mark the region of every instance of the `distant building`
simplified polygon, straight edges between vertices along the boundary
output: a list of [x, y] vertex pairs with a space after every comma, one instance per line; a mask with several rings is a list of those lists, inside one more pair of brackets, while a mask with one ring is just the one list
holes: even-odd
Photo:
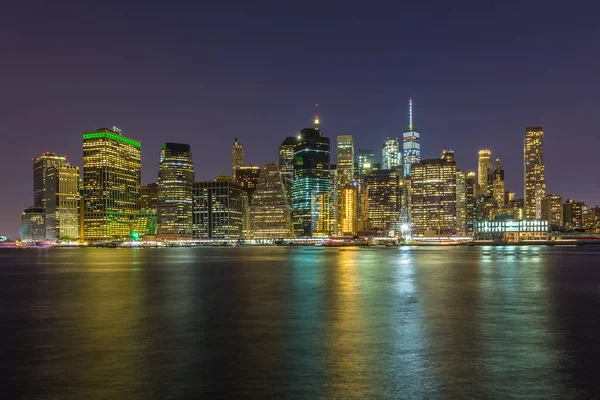
[[21, 217], [21, 239], [25, 241], [42, 241], [46, 239], [46, 229], [44, 208], [32, 206], [24, 210], [24, 211]]
[[365, 149], [359, 149], [357, 153], [356, 161], [357, 167], [357, 173], [359, 181], [365, 173], [371, 171], [374, 166], [375, 162], [375, 155], [373, 150]]
[[456, 173], [456, 229], [458, 234], [465, 235], [467, 232], [467, 185], [466, 174], [458, 170]]
[[488, 171], [491, 165], [491, 151], [487, 149], [480, 149], [478, 155], [478, 181], [479, 189], [478, 196], [485, 195], [489, 195], [488, 190]]
[[345, 236], [348, 235], [353, 236], [357, 234], [357, 212], [358, 208], [357, 205], [357, 184], [352, 184], [343, 187], [341, 190], [340, 209], [340, 228], [341, 234]]
[[379, 230], [383, 231], [386, 236], [395, 236], [400, 228], [401, 196], [400, 187], [400, 172], [394, 169], [392, 170], [384, 170], [372, 171], [363, 176], [365, 190], [367, 195], [367, 202], [366, 207], [368, 215], [368, 225], [367, 229]]
[[510, 243], [519, 243], [525, 241], [543, 241], [548, 239], [548, 221], [540, 220], [515, 220], [510, 217], [499, 219], [495, 221], [480, 221], [475, 224], [475, 239], [479, 240], [502, 241]]
[[354, 179], [354, 146], [353, 137], [350, 135], [337, 135], [337, 168], [340, 181], [340, 184], [345, 185], [351, 183]]
[[238, 140], [236, 136], [232, 148], [232, 160], [231, 164], [232, 170], [232, 177], [235, 177], [236, 168], [244, 166], [244, 150], [242, 144]]
[[387, 138], [382, 147], [382, 157], [381, 168], [385, 170], [394, 169], [402, 169], [402, 156], [400, 144], [397, 138], [393, 139]]
[[140, 188], [140, 210], [151, 210], [156, 213], [158, 205], [158, 183], [151, 183], [147, 185], [142, 185]]
[[288, 137], [283, 141], [279, 147], [279, 168], [282, 182], [286, 193], [286, 197], [290, 208], [292, 207], [292, 184], [294, 177], [294, 147], [299, 138], [295, 137]]
[[79, 167], [66, 165], [56, 165], [47, 169], [45, 190], [46, 234], [46, 239], [54, 241], [64, 239], [68, 239], [75, 240], [80, 238], [80, 214], [79, 210], [80, 202], [80, 176]]
[[34, 193], [33, 191], [34, 202], [33, 206], [38, 207], [45, 208], [46, 196], [45, 192], [46, 188], [46, 178], [48, 174], [48, 169], [55, 166], [64, 166], [68, 165], [67, 161], [65, 156], [56, 156], [56, 154], [51, 152], [46, 152], [39, 157], [32, 159], [33, 163], [33, 183]]
[[475, 188], [477, 184], [476, 179], [476, 173], [473, 171], [471, 171], [466, 174], [466, 193], [465, 197], [466, 207], [466, 233], [470, 235], [474, 232], [475, 212], [476, 203], [475, 192]]
[[341, 216], [340, 211], [340, 201], [341, 195], [340, 188], [343, 186], [342, 181], [342, 177], [340, 177], [340, 172], [335, 164], [331, 165], [329, 171], [330, 175], [329, 210], [329, 234], [335, 236], [340, 234], [340, 220]]
[[192, 238], [192, 211], [194, 176], [192, 153], [189, 144], [173, 143], [166, 143], [162, 145], [157, 184], [158, 188], [157, 217], [157, 233], [159, 238], [171, 240]]
[[262, 171], [254, 193], [254, 198], [250, 210], [250, 225], [253, 238], [286, 238], [291, 237], [291, 225], [290, 210], [285, 191], [280, 175], [279, 167], [277, 163], [267, 163]]
[[525, 206], [524, 211], [525, 215], [525, 219], [541, 219], [541, 203], [546, 194], [545, 171], [543, 153], [544, 131], [542, 126], [537, 126], [533, 127], [527, 126], [525, 132], [524, 156], [525, 172], [525, 198], [524, 196]]
[[541, 218], [547, 221], [551, 230], [558, 230], [563, 224], [563, 200], [562, 196], [552, 194], [548, 194], [542, 199], [541, 212]]
[[246, 195], [239, 184], [230, 180], [218, 180], [213, 181], [197, 182], [194, 185], [193, 210], [193, 237], [197, 239], [238, 239], [242, 238], [243, 221], [244, 211], [244, 199]]
[[500, 164], [500, 160], [496, 158], [496, 163], [494, 167], [490, 167], [488, 170], [487, 184], [488, 190], [488, 195], [492, 196], [493, 199], [497, 206], [501, 208], [505, 205], [504, 199], [505, 195], [504, 170]]
[[420, 135], [416, 130], [413, 123], [412, 110], [412, 97], [409, 101], [409, 125], [407, 130], [403, 134], [403, 146], [402, 150], [403, 162], [403, 167], [404, 177], [411, 177], [412, 165], [421, 161], [420, 144]]
[[577, 202], [571, 199], [567, 199], [563, 206], [563, 223], [564, 227], [570, 230], [576, 230], [583, 229], [583, 202]]
[[93, 132], [83, 133], [83, 186], [84, 208], [84, 231], [86, 240], [103, 240], [115, 238], [126, 238], [130, 236], [133, 230], [132, 222], [139, 209], [139, 201], [141, 170], [141, 142], [123, 136], [117, 127], [112, 129], [100, 128]]
[[330, 176], [330, 142], [329, 138], [324, 137], [320, 128], [320, 123], [317, 115], [313, 128], [302, 129], [297, 142], [294, 147], [294, 176], [292, 192], [293, 219], [294, 233], [296, 237], [309, 237], [323, 234], [324, 226], [329, 226], [331, 181]]
[[247, 194], [249, 203], [251, 206], [254, 193], [261, 174], [261, 167], [254, 165], [250, 165], [246, 166], [236, 167], [235, 180]]
[[442, 154], [443, 158], [423, 160], [413, 166], [411, 180], [411, 220], [414, 225], [416, 234], [421, 236], [440, 235], [452, 235], [456, 233], [456, 179], [456, 163], [452, 152], [447, 151]]

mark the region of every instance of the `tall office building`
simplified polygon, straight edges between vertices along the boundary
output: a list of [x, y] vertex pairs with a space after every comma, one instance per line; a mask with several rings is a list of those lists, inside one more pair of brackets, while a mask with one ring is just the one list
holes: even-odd
[[286, 194], [287, 200], [291, 210], [292, 202], [292, 184], [294, 176], [294, 147], [299, 138], [295, 137], [288, 137], [283, 141], [279, 147], [279, 167], [281, 178]]
[[384, 170], [372, 171], [363, 176], [364, 188], [367, 194], [368, 229], [381, 230], [385, 236], [394, 236], [400, 229], [401, 196], [399, 183], [401, 171], [393, 169], [391, 170]]
[[123, 136], [117, 127], [112, 129], [100, 128], [93, 132], [83, 133], [83, 186], [84, 208], [84, 226], [85, 240], [104, 240], [114, 238], [125, 238], [130, 236], [132, 232], [132, 220], [139, 207], [139, 200], [141, 169], [141, 142]]
[[56, 156], [56, 154], [51, 152], [46, 152], [39, 157], [32, 159], [33, 163], [33, 190], [34, 202], [33, 207], [38, 207], [45, 208], [46, 197], [45, 193], [47, 172], [49, 168], [56, 166], [64, 166], [68, 165], [65, 156]]
[[247, 166], [241, 166], [236, 168], [235, 174], [235, 180], [242, 188], [247, 194], [249, 203], [251, 206], [254, 193], [261, 174], [261, 167], [254, 165], [249, 165]]
[[298, 237], [308, 237], [321, 232], [324, 224], [323, 220], [329, 217], [330, 209], [330, 144], [329, 138], [324, 137], [320, 128], [320, 123], [317, 115], [313, 128], [307, 128], [302, 130], [294, 147], [294, 178], [292, 188], [292, 199], [294, 234]]
[[488, 171], [491, 165], [491, 151], [487, 149], [480, 149], [478, 155], [478, 181], [479, 189], [477, 195], [479, 196], [483, 195], [487, 195], [488, 179]]
[[140, 210], [151, 210], [157, 213], [158, 203], [158, 183], [151, 183], [147, 185], [142, 185], [140, 188]]
[[242, 144], [238, 140], [236, 136], [232, 148], [232, 157], [231, 161], [232, 171], [232, 177], [235, 177], [236, 168], [244, 166], [244, 150]]
[[541, 203], [546, 194], [545, 171], [543, 155], [543, 140], [544, 132], [542, 126], [528, 127], [525, 129], [524, 154], [525, 184], [524, 198], [525, 206], [524, 212], [526, 219], [541, 219]]
[[357, 167], [357, 175], [360, 180], [365, 173], [371, 171], [374, 166], [375, 162], [375, 154], [373, 150], [367, 149], [359, 149], [357, 153], [356, 161]]
[[157, 233], [159, 238], [171, 240], [192, 238], [192, 210], [194, 175], [192, 153], [189, 144], [173, 143], [166, 143], [162, 145], [157, 183], [158, 187], [157, 222]]
[[583, 202], [577, 202], [571, 199], [567, 199], [563, 206], [563, 226], [568, 229], [572, 230], [583, 229]]
[[456, 173], [456, 229], [458, 234], [463, 235], [467, 234], [467, 181], [466, 174], [458, 170]]
[[475, 194], [475, 188], [477, 184], [476, 177], [476, 172], [471, 171], [466, 174], [466, 233], [471, 235], [474, 231], [476, 199]]
[[247, 196], [239, 184], [233, 181], [225, 179], [220, 180], [218, 179], [214, 181], [197, 182], [194, 184], [193, 225], [193, 237], [197, 239], [238, 239], [242, 238], [244, 207], [244, 198]]
[[46, 237], [49, 240], [54, 240], [69, 239], [74, 240], [80, 238], [80, 217], [79, 213], [80, 193], [80, 176], [79, 167], [66, 165], [56, 165], [47, 169], [45, 189]]
[[414, 164], [420, 162], [421, 155], [420, 148], [420, 135], [416, 130], [414, 126], [413, 121], [412, 98], [409, 101], [409, 122], [408, 129], [403, 134], [403, 146], [402, 150], [403, 162], [403, 167], [404, 177], [407, 177], [411, 176], [412, 166]]
[[253, 238], [287, 238], [291, 236], [291, 227], [290, 210], [285, 191], [281, 178], [279, 168], [277, 163], [267, 163], [264, 167], [256, 187], [252, 204], [250, 207], [250, 230]]
[[563, 200], [562, 196], [557, 195], [553, 194], [547, 194], [542, 200], [541, 219], [548, 221], [549, 227], [553, 230], [558, 230], [563, 224]]
[[340, 181], [342, 185], [348, 184], [354, 180], [354, 148], [353, 137], [350, 135], [337, 135], [337, 168]]
[[494, 167], [490, 167], [488, 170], [487, 185], [489, 191], [496, 205], [501, 208], [505, 206], [505, 192], [504, 173], [504, 169], [501, 167], [499, 159], [496, 159], [496, 163]]
[[433, 159], [423, 160], [413, 166], [411, 181], [411, 220], [415, 227], [417, 235], [431, 236], [436, 235], [451, 235], [456, 233], [456, 189], [457, 176], [455, 159], [445, 154], [444, 159]]
[[46, 239], [46, 234], [45, 213], [42, 207], [31, 206], [24, 210], [21, 217], [21, 226], [20, 239], [26, 241], [42, 241]]
[[329, 234], [335, 236], [340, 234], [340, 198], [341, 196], [340, 189], [343, 185], [341, 176], [336, 164], [330, 165], [330, 192], [329, 196], [330, 206], [329, 217], [330, 223]]
[[358, 197], [357, 196], [357, 184], [355, 183], [345, 186], [341, 189], [340, 204], [340, 231], [343, 236], [353, 236], [357, 234], [357, 228], [358, 219], [357, 213], [358, 209], [357, 204]]
[[402, 156], [400, 144], [397, 139], [391, 139], [387, 138], [382, 147], [382, 157], [381, 168], [385, 170], [388, 169], [402, 169]]

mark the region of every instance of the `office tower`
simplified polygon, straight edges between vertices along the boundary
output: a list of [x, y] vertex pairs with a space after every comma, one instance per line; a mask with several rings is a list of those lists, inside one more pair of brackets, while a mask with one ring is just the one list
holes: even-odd
[[242, 144], [238, 140], [236, 136], [232, 148], [232, 157], [231, 161], [232, 171], [232, 177], [235, 177], [236, 168], [244, 166], [244, 150]]
[[491, 151], [487, 149], [479, 149], [478, 166], [478, 180], [477, 182], [479, 186], [477, 196], [488, 195], [488, 176], [488, 171], [491, 165]]
[[475, 188], [477, 184], [476, 179], [476, 173], [473, 171], [471, 171], [466, 174], [466, 226], [466, 233], [471, 234], [473, 233], [475, 218], [475, 207], [476, 205]]
[[592, 231], [597, 232], [600, 227], [600, 222], [598, 218], [595, 213], [595, 209], [589, 207], [584, 204], [582, 208], [582, 228], [586, 231]]
[[412, 165], [419, 162], [421, 157], [420, 146], [420, 135], [416, 130], [413, 123], [412, 98], [409, 101], [409, 125], [407, 130], [403, 134], [403, 147], [402, 149], [404, 177], [411, 176]]
[[157, 222], [157, 233], [159, 238], [168, 240], [187, 239], [192, 239], [192, 203], [194, 179], [194, 170], [191, 150], [189, 144], [173, 143], [166, 143], [162, 145], [157, 183], [158, 187]]
[[46, 234], [45, 213], [42, 207], [31, 206], [23, 211], [21, 218], [21, 230], [20, 234], [21, 240], [28, 241], [42, 241], [46, 239]]
[[553, 194], [548, 194], [542, 199], [541, 212], [541, 216], [542, 220], [548, 221], [549, 226], [551, 230], [558, 230], [563, 224], [563, 200], [562, 196], [557, 195]]
[[505, 204], [504, 200], [505, 194], [504, 171], [500, 164], [500, 160], [496, 158], [496, 162], [495, 166], [488, 169], [487, 186], [491, 196], [498, 207], [502, 208]]
[[401, 204], [401, 196], [399, 192], [399, 185], [401, 172], [394, 169], [392, 170], [384, 170], [372, 171], [363, 176], [364, 185], [367, 196], [368, 228], [373, 230], [382, 231], [384, 236], [393, 236], [399, 231]]
[[46, 239], [55, 241], [63, 239], [70, 239], [74, 240], [80, 238], [80, 218], [79, 213], [80, 197], [80, 178], [79, 167], [64, 165], [55, 165], [47, 169], [45, 189], [46, 235]]
[[93, 132], [83, 133], [83, 186], [84, 208], [84, 232], [86, 240], [104, 240], [114, 238], [125, 238], [130, 236], [132, 232], [132, 219], [138, 210], [141, 172], [141, 142], [123, 136], [118, 128], [100, 128]]
[[402, 169], [402, 155], [398, 139], [393, 139], [387, 138], [382, 147], [382, 157], [381, 168], [385, 170], [392, 169]]
[[458, 234], [463, 235], [467, 234], [467, 183], [466, 174], [458, 170], [456, 173], [456, 229]]
[[373, 150], [367, 149], [359, 149], [357, 153], [356, 161], [357, 167], [357, 174], [359, 181], [364, 174], [372, 169], [375, 163], [375, 155]]
[[292, 204], [292, 184], [294, 176], [294, 147], [299, 138], [295, 137], [288, 137], [283, 141], [279, 147], [279, 166], [281, 178], [285, 191], [287, 200], [291, 210]]
[[259, 180], [261, 172], [261, 167], [254, 165], [247, 166], [241, 166], [236, 168], [235, 176], [235, 180], [242, 188], [246, 192], [248, 196], [248, 200], [250, 205], [252, 204], [253, 195], [256, 189], [256, 186]]
[[262, 172], [254, 193], [253, 203], [250, 207], [250, 230], [253, 238], [287, 238], [291, 236], [291, 226], [290, 209], [287, 201], [284, 187], [281, 178], [279, 168], [277, 163], [266, 163]]
[[524, 196], [525, 206], [524, 212], [525, 214], [525, 219], [541, 219], [541, 200], [545, 197], [546, 193], [545, 172], [543, 154], [543, 140], [544, 132], [542, 126], [531, 127], [527, 126], [525, 131], [524, 152], [525, 186]]
[[570, 230], [575, 230], [582, 229], [583, 225], [583, 202], [577, 202], [571, 199], [567, 199], [563, 206], [563, 226]]
[[344, 185], [351, 183], [354, 179], [354, 148], [353, 137], [350, 135], [337, 135], [337, 166], [340, 183]]
[[411, 180], [411, 220], [415, 227], [417, 235], [429, 236], [438, 235], [451, 235], [456, 233], [456, 184], [457, 178], [455, 160], [447, 155], [444, 159], [433, 159], [423, 160], [413, 166]]
[[[294, 147], [294, 178], [292, 188], [292, 197], [294, 234], [298, 237], [309, 237], [321, 232], [324, 219], [329, 217], [330, 205], [330, 192], [331, 188], [330, 179], [330, 139], [323, 136], [317, 115], [313, 128], [307, 128], [302, 130]], [[321, 225], [316, 227], [317, 222]]]
[[329, 231], [331, 235], [335, 236], [340, 234], [340, 198], [341, 196], [340, 189], [343, 185], [341, 182], [340, 172], [337, 167], [338, 166], [334, 164], [330, 166], [329, 175], [330, 173], [330, 195], [329, 193], [330, 209], [329, 213], [330, 217], [330, 226]]
[[198, 182], [194, 183], [193, 212], [193, 237], [197, 239], [238, 239], [242, 238], [244, 207], [244, 199], [247, 195], [238, 183], [230, 180], [221, 180]]
[[66, 156], [58, 156], [54, 153], [46, 152], [39, 157], [32, 159], [33, 163], [33, 178], [34, 202], [33, 207], [38, 207], [45, 208], [46, 197], [45, 193], [46, 185], [47, 170], [51, 167], [56, 166], [62, 166], [67, 165]]
[[151, 183], [147, 185], [142, 185], [140, 188], [140, 210], [151, 210], [157, 213], [158, 203], [158, 183]]
[[346, 236], [353, 236], [357, 234], [357, 189], [358, 185], [355, 183], [345, 186], [341, 189], [340, 210], [340, 227], [341, 235]]

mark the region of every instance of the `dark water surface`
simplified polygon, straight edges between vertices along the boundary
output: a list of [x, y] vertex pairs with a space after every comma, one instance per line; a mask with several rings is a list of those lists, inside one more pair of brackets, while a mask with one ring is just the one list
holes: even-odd
[[149, 399], [230, 398], [371, 399], [389, 398], [600, 399], [600, 248], [362, 248], [271, 248], [73, 249], [0, 249], [0, 370], [4, 399]]

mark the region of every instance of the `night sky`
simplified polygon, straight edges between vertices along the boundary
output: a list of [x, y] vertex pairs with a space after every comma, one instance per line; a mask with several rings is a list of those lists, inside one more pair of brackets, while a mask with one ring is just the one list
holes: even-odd
[[277, 160], [280, 141], [312, 123], [315, 103], [319, 103], [322, 129], [334, 144], [336, 134], [353, 134], [356, 148], [373, 148], [379, 156], [384, 138], [401, 136], [408, 122], [408, 98], [413, 97], [415, 126], [421, 134], [422, 158], [437, 157], [444, 146], [454, 149], [460, 170], [476, 169], [477, 149], [491, 147], [493, 158], [499, 157], [506, 170], [507, 189], [523, 196], [523, 137], [525, 124], [544, 124], [547, 191], [593, 204], [600, 200], [600, 176], [597, 172], [598, 137], [596, 116], [600, 107], [599, 2], [579, 0], [378, 1], [153, 1], [139, 2], [107, 1], [27, 1], [2, 1], [0, 12], [0, 234], [18, 235], [21, 211], [32, 204], [32, 158], [48, 150], [67, 157], [73, 165], [81, 165], [81, 132], [116, 124], [126, 136], [143, 141], [143, 184], [156, 180], [161, 142], [172, 141], [191, 144], [198, 181], [230, 173], [230, 147], [236, 135], [244, 145], [247, 163], [260, 164]]

